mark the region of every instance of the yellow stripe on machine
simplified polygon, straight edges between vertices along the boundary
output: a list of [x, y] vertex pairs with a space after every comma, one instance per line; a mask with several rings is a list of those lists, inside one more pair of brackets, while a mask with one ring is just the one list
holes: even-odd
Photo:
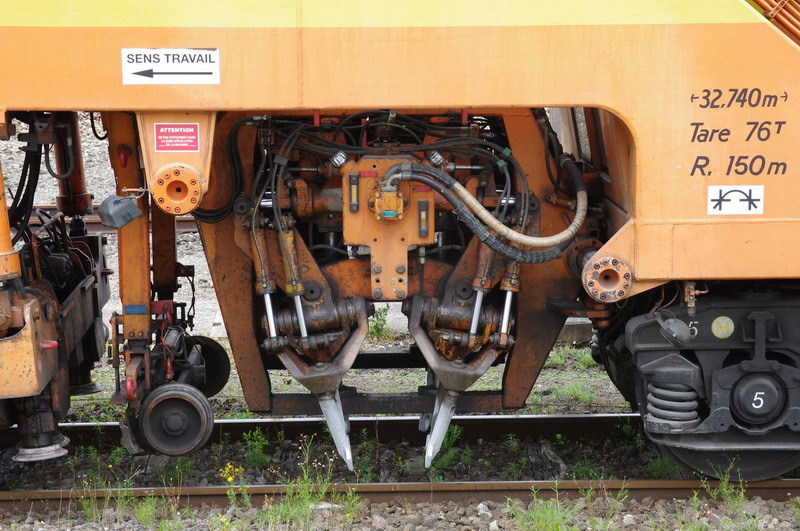
[[355, 0], [230, 0], [222, 3], [205, 0], [145, 0], [108, 2], [103, 0], [28, 0], [21, 3], [17, 0], [0, 0], [0, 26], [33, 27], [147, 27], [288, 28], [423, 27], [546, 26], [747, 23], [764, 21], [744, 0], [572, 0], [565, 2], [550, 0], [415, 0], [393, 1]]

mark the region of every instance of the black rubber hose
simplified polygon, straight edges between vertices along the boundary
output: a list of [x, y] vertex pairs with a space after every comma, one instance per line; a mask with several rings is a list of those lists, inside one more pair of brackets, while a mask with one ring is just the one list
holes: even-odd
[[559, 258], [566, 246], [562, 245], [542, 250], [532, 251], [520, 249], [509, 244], [493, 235], [487, 227], [452, 193], [448, 187], [430, 177], [416, 173], [402, 175], [402, 179], [416, 181], [428, 186], [441, 195], [453, 206], [453, 211], [457, 218], [462, 221], [475, 236], [493, 250], [514, 261], [522, 263], [537, 264], [548, 262]]
[[23, 236], [28, 227], [33, 208], [35, 192], [37, 187], [40, 174], [42, 151], [42, 146], [38, 145], [36, 151], [30, 151], [26, 153], [26, 160], [29, 154], [31, 158], [28, 167], [28, 173], [25, 188], [19, 203], [15, 209], [9, 211], [9, 225], [17, 231], [12, 239], [12, 244], [16, 244]]
[[[386, 179], [390, 181], [390, 177], [398, 172], [405, 171], [427, 175], [438, 179], [450, 189], [456, 184], [460, 184], [455, 178], [433, 166], [417, 163], [401, 163], [393, 166], [386, 172]], [[585, 184], [583, 181], [582, 173], [570, 155], [562, 154], [558, 159], [559, 166], [568, 172], [573, 182], [576, 193], [581, 192], [585, 192]]]
[[64, 174], [59, 174], [52, 168], [50, 158], [50, 151], [52, 147], [52, 144], [46, 147], [44, 152], [46, 169], [51, 176], [59, 180], [65, 180], [72, 176], [75, 166], [75, 162], [71, 134], [71, 127], [67, 126], [67, 138], [66, 143], [56, 132], [57, 139], [61, 145], [61, 149], [64, 150], [68, 161], [68, 167]]
[[257, 125], [255, 116], [241, 121], [235, 124], [232, 128], [227, 139], [226, 149], [231, 169], [231, 198], [230, 202], [223, 206], [215, 209], [209, 209], [197, 208], [191, 214], [199, 221], [205, 223], [218, 223], [224, 220], [232, 210], [234, 201], [240, 196], [242, 190], [243, 174], [243, 170], [239, 152], [238, 137], [239, 130], [246, 125]]
[[97, 130], [94, 116], [94, 112], [90, 111], [89, 113], [90, 123], [93, 134], [98, 140], [103, 141], [108, 138], [108, 131], [105, 132], [105, 135], [100, 135]]

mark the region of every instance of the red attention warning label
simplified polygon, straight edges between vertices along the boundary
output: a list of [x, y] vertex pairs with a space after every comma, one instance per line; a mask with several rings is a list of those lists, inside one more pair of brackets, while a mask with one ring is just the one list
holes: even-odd
[[154, 123], [154, 147], [156, 152], [199, 152], [199, 123]]

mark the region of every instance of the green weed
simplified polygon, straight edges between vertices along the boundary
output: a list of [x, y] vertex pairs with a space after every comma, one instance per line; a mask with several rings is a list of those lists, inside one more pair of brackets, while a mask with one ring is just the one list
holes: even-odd
[[369, 437], [368, 429], [364, 428], [360, 434], [361, 441], [357, 453], [354, 457], [354, 469], [358, 482], [369, 483], [373, 481], [375, 473], [374, 465], [374, 461], [376, 449], [376, 445]]
[[548, 499], [539, 498], [537, 489], [531, 489], [532, 500], [527, 509], [523, 509], [517, 505], [509, 503], [508, 508], [519, 529], [530, 530], [568, 530], [577, 529], [575, 521], [580, 511], [578, 505], [560, 500], [558, 489], [554, 489], [555, 497]]
[[682, 473], [681, 467], [671, 459], [658, 457], [652, 457], [647, 459], [647, 469], [650, 476], [659, 479], [675, 479], [681, 477]]
[[158, 527], [159, 531], [182, 531], [185, 527], [182, 521], [183, 517], [181, 513], [179, 504], [180, 500], [178, 497], [162, 497], [158, 499], [160, 507], [159, 510], [160, 518]]
[[565, 350], [558, 348], [550, 352], [550, 353], [545, 362], [544, 367], [547, 368], [559, 367], [564, 367], [567, 363], [567, 356]]
[[[330, 488], [333, 469], [332, 465], [334, 457], [328, 456], [322, 461], [313, 458], [314, 450], [313, 437], [303, 439], [301, 445], [301, 455], [300, 473], [292, 479], [284, 478], [286, 486], [286, 492], [282, 499], [273, 503], [266, 503], [256, 519], [257, 526], [261, 528], [281, 528], [285, 526], [295, 526], [305, 529], [310, 529], [312, 524], [314, 511], [317, 505], [324, 500]], [[348, 503], [355, 503], [354, 492], [350, 497]]]
[[698, 491], [694, 490], [692, 496], [689, 500], [689, 510], [676, 510], [675, 517], [680, 523], [679, 527], [683, 530], [696, 531], [712, 529], [710, 525], [701, 519], [705, 516], [704, 503], [699, 497]]
[[145, 498], [138, 503], [133, 505], [133, 511], [136, 521], [142, 526], [146, 528], [154, 526], [158, 513], [158, 499], [150, 492]]
[[434, 459], [428, 472], [431, 481], [443, 481], [443, 472], [449, 470], [457, 463], [458, 449], [454, 447], [462, 432], [462, 427], [455, 425], [450, 425], [447, 430], [439, 453]]
[[647, 446], [648, 441], [644, 431], [643, 426], [640, 422], [625, 421], [619, 424], [618, 423], [619, 437], [623, 443], [635, 445], [639, 450], [643, 450]]
[[527, 469], [530, 463], [529, 458], [525, 457], [520, 458], [520, 459], [509, 462], [507, 466], [507, 475], [508, 479], [514, 481], [521, 480], [524, 476]]
[[468, 468], [472, 467], [473, 461], [473, 451], [472, 447], [466, 446], [460, 449], [460, 461]]
[[248, 467], [259, 469], [265, 468], [271, 462], [271, 456], [267, 455], [263, 449], [270, 443], [260, 428], [258, 427], [250, 431], [244, 433], [243, 436], [246, 448], [245, 462]]
[[361, 501], [360, 497], [354, 488], [349, 488], [343, 492], [335, 492], [331, 493], [331, 501], [333, 504], [342, 505], [345, 510], [345, 522], [350, 523], [354, 520], [358, 513], [361, 505]]
[[800, 523], [800, 497], [794, 497], [789, 500], [789, 504], [792, 511], [794, 515], [796, 522]]
[[220, 415], [215, 418], [226, 419], [247, 419], [258, 418], [258, 415], [252, 412], [248, 411], [233, 411], [229, 412], [226, 412]]
[[576, 361], [578, 365], [581, 369], [585, 370], [597, 365], [591, 354], [591, 350], [588, 348], [582, 348], [580, 349], [575, 349], [574, 354]]
[[519, 452], [520, 446], [520, 440], [516, 435], [512, 434], [507, 434], [504, 440], [504, 445], [509, 452], [514, 453]]
[[112, 449], [109, 455], [109, 461], [111, 465], [117, 466], [121, 463], [124, 458], [128, 456], [127, 450], [123, 447], [116, 447]]
[[592, 479], [597, 480], [606, 479], [606, 474], [605, 469], [591, 457], [588, 455], [584, 455], [572, 466], [571, 471], [572, 475], [577, 479]]
[[581, 496], [585, 509], [601, 519], [611, 518], [620, 512], [624, 509], [624, 503], [627, 499], [629, 494], [627, 489], [621, 489], [615, 492], [608, 490], [605, 485], [601, 480], [598, 488], [590, 488], [587, 490], [580, 489]]
[[194, 466], [194, 462], [179, 456], [176, 460], [171, 460], [157, 468], [156, 475], [164, 486], [171, 487], [177, 487], [182, 485], [185, 477], [189, 476]]
[[90, 496], [89, 492], [97, 489], [110, 490], [110, 483], [93, 473], [88, 473], [85, 477], [81, 479], [81, 488], [78, 495], [78, 502], [87, 521], [93, 523], [98, 523], [102, 522], [105, 511], [110, 505], [110, 497], [106, 496], [100, 497]]
[[391, 339], [394, 337], [394, 333], [388, 325], [388, 318], [389, 306], [384, 306], [375, 309], [373, 316], [369, 318], [369, 324], [368, 337], [374, 341], [386, 341]]
[[559, 387], [553, 390], [553, 395], [559, 398], [568, 397], [587, 405], [591, 405], [595, 402], [597, 397], [596, 394], [587, 389], [585, 383], [574, 381], [562, 387]]
[[731, 480], [731, 474], [736, 467], [736, 463], [733, 459], [726, 470], [715, 470], [718, 481], [716, 486], [711, 485], [707, 478], [701, 478], [701, 485], [711, 499], [721, 507], [729, 516], [724, 516], [721, 522], [723, 527], [729, 527], [733, 525], [736, 529], [750, 529], [755, 530], [760, 529], [761, 517], [757, 515], [749, 515], [746, 511], [748, 500], [746, 494], [746, 485], [739, 476], [736, 480]]

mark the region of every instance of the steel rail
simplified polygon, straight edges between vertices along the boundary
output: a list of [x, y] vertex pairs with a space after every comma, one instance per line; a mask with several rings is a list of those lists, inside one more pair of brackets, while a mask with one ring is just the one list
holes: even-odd
[[[695, 492], [704, 497], [704, 488], [717, 486], [717, 481], [710, 481], [705, 485], [697, 480], [567, 480], [563, 481], [499, 481], [339, 484], [329, 486], [327, 492], [345, 492], [352, 489], [363, 499], [367, 499], [372, 503], [428, 503], [450, 501], [490, 501], [502, 502], [508, 499], [530, 500], [533, 490], [539, 498], [548, 498], [557, 495], [567, 498], [577, 498], [601, 492], [613, 495], [624, 489], [629, 498], [676, 499], [691, 498]], [[0, 492], [0, 510], [35, 511], [78, 508], [77, 498], [109, 499], [109, 506], [121, 492], [115, 489], [103, 490], [65, 490], [9, 491]], [[126, 489], [123, 494], [136, 498], [142, 498], [151, 495], [168, 498], [195, 506], [223, 507], [229, 504], [227, 486], [209, 486], [205, 487], [142, 487]], [[748, 497], [785, 501], [800, 494], [800, 480], [770, 480], [746, 484], [746, 493]], [[250, 485], [245, 489], [258, 507], [262, 497], [280, 497], [288, 491], [286, 485]]]
[[[601, 440], [613, 436], [622, 423], [640, 423], [639, 414], [588, 414], [584, 415], [455, 415], [451, 423], [462, 428], [461, 439], [467, 441], [484, 440], [499, 440], [511, 433], [522, 439], [529, 437], [547, 438], [558, 436]], [[233, 442], [242, 440], [245, 433], [259, 428], [268, 436], [281, 431], [286, 438], [294, 439], [304, 435], [322, 436], [327, 432], [322, 417], [288, 418], [220, 419], [215, 421], [210, 443], [226, 440]], [[426, 434], [418, 430], [419, 415], [378, 417], [374, 416], [350, 417], [350, 433], [364, 433], [371, 439], [383, 443], [393, 440], [405, 439], [411, 444], [424, 444]], [[99, 441], [117, 445], [121, 437], [120, 424], [113, 422], [59, 423], [59, 430], [70, 439], [73, 445], [90, 444]], [[20, 440], [14, 430], [0, 431], [0, 446], [12, 446]]]
[[[333, 484], [327, 492], [343, 492], [352, 489], [362, 498], [374, 503], [408, 502], [412, 503], [454, 501], [504, 501], [509, 498], [529, 500], [533, 489], [541, 499], [557, 495], [569, 498], [576, 498], [599, 492], [614, 494], [623, 489], [633, 499], [651, 498], [656, 499], [690, 498], [696, 491], [703, 497], [706, 488], [718, 486], [718, 482], [711, 480], [705, 485], [698, 480], [567, 480], [557, 481], [408, 482], [402, 483]], [[469, 440], [480, 438], [501, 439], [505, 432], [544, 437], [560, 434], [566, 437], [604, 438], [614, 434], [621, 422], [639, 422], [638, 414], [604, 415], [466, 415], [454, 417], [454, 424], [463, 426], [462, 438]], [[87, 490], [74, 488], [67, 490], [0, 491], [0, 509], [22, 511], [78, 509], [77, 498], [106, 498], [113, 505], [117, 490]], [[296, 437], [302, 434], [323, 434], [324, 425], [320, 417], [216, 420], [213, 438], [217, 439], [238, 440], [246, 432], [258, 427], [270, 434], [282, 429], [285, 437]], [[125, 495], [138, 498], [153, 494], [196, 506], [206, 505], [219, 507], [228, 505], [228, 486], [182, 487], [139, 487], [125, 490]], [[352, 417], [351, 430], [367, 429], [371, 437], [384, 441], [394, 438], [409, 438], [420, 419], [416, 416], [398, 417]], [[746, 496], [784, 501], [800, 494], [800, 479], [752, 482], [746, 484]], [[115, 423], [71, 423], [60, 425], [60, 429], [76, 443], [94, 441], [100, 436], [112, 441], [119, 438], [119, 426]], [[260, 505], [262, 497], [280, 497], [288, 491], [286, 485], [252, 485], [245, 488], [256, 504]]]

